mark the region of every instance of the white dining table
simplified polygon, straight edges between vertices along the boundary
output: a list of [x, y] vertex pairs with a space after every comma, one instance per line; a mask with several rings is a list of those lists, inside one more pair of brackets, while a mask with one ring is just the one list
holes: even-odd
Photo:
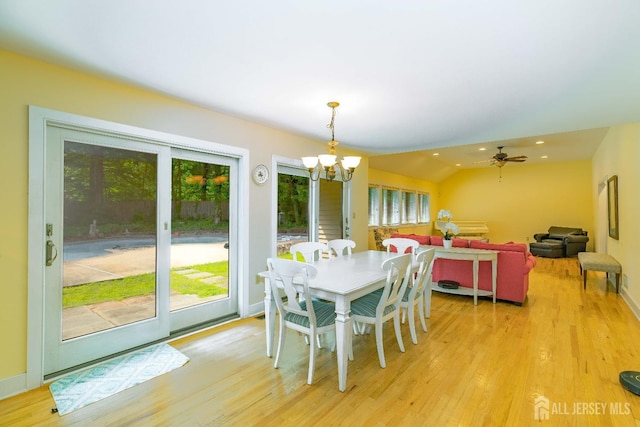
[[[386, 272], [382, 270], [382, 262], [399, 254], [380, 251], [369, 250], [329, 259], [323, 259], [313, 264], [318, 270], [317, 276], [309, 281], [309, 285], [312, 296], [335, 302], [336, 318], [336, 340], [339, 390], [343, 393], [346, 389], [349, 346], [352, 339], [352, 322], [350, 308], [352, 301], [384, 286], [386, 278]], [[275, 330], [275, 320], [276, 306], [271, 291], [268, 272], [263, 272], [258, 274], [265, 279], [265, 311], [267, 356], [272, 357]]]

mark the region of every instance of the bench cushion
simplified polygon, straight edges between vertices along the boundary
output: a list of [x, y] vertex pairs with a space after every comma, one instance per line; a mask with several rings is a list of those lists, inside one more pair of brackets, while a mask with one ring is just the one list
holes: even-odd
[[604, 272], [621, 273], [621, 264], [610, 255], [592, 252], [580, 252], [578, 255], [579, 262], [583, 270], [601, 271]]

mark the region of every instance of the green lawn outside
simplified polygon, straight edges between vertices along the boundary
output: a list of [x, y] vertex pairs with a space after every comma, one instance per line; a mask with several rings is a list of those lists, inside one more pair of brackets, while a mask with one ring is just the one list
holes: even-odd
[[[155, 273], [149, 273], [118, 279], [91, 283], [70, 287], [63, 288], [63, 308], [67, 308], [90, 305], [110, 301], [120, 301], [126, 298], [148, 295], [155, 292]], [[228, 293], [227, 289], [213, 284], [207, 284], [197, 279], [190, 279], [176, 271], [190, 269], [208, 273], [228, 279], [228, 261], [220, 262], [210, 263], [172, 269], [170, 273], [171, 290], [183, 294], [194, 294], [201, 298]], [[292, 255], [288, 253], [280, 256], [280, 258], [292, 259]]]
[[[90, 283], [83, 285], [63, 288], [63, 308], [68, 308], [88, 305], [111, 301], [120, 301], [126, 298], [147, 295], [155, 293], [155, 273], [149, 273], [119, 279]], [[207, 284], [197, 279], [190, 279], [183, 275], [175, 272], [189, 268], [203, 272], [208, 272], [216, 276], [220, 276], [228, 280], [228, 261], [219, 262], [172, 269], [170, 273], [171, 281], [171, 290], [183, 294], [194, 294], [201, 298], [228, 293], [227, 289], [211, 284]]]

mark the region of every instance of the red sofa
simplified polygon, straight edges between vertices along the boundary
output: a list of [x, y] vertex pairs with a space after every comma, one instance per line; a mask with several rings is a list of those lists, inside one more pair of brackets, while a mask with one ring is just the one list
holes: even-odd
[[[502, 244], [487, 243], [479, 240], [471, 240], [459, 238], [453, 238], [453, 247], [466, 247], [478, 249], [498, 250], [497, 283], [496, 299], [514, 302], [518, 305], [522, 305], [526, 300], [529, 284], [529, 272], [536, 266], [536, 259], [529, 251], [526, 244], [513, 242]], [[432, 272], [432, 278], [434, 282], [445, 279], [459, 282], [461, 286], [472, 288], [473, 284], [472, 262], [464, 260], [453, 260], [441, 258], [435, 261]], [[491, 261], [481, 261], [479, 267], [478, 288], [490, 291], [492, 286]], [[443, 237], [409, 234], [396, 234], [390, 237], [403, 237], [417, 240], [422, 245], [429, 245], [442, 246]]]

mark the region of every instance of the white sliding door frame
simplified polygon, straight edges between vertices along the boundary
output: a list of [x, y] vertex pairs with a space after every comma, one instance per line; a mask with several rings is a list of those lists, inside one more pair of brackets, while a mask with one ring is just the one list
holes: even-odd
[[44, 383], [43, 353], [44, 349], [44, 316], [45, 248], [46, 240], [44, 211], [45, 191], [44, 179], [46, 170], [45, 159], [45, 148], [48, 125], [53, 124], [67, 128], [123, 135], [130, 139], [139, 139], [174, 148], [180, 148], [236, 158], [238, 162], [238, 187], [239, 191], [238, 210], [238, 268], [237, 272], [238, 310], [239, 317], [245, 317], [248, 313], [249, 291], [248, 254], [249, 240], [248, 236], [249, 224], [249, 150], [221, 144], [97, 119], [43, 108], [35, 106], [29, 106], [29, 184], [28, 251], [28, 276], [27, 369], [25, 383], [26, 390], [38, 387]]

